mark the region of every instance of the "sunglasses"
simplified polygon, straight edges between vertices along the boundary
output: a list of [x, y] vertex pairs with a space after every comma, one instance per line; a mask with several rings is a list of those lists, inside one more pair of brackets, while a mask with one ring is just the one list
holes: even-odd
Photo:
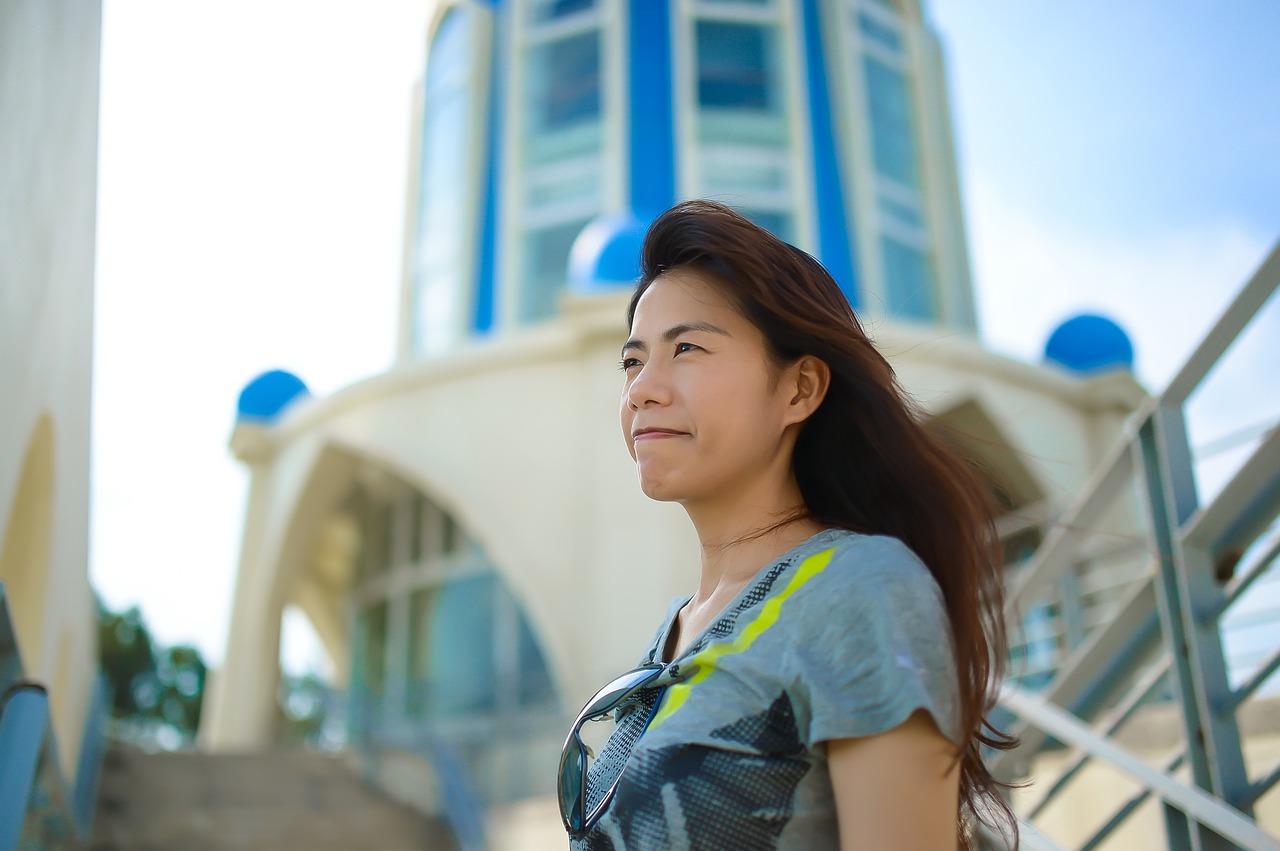
[[[613, 796], [622, 775], [619, 769], [604, 792], [588, 811], [588, 776], [590, 749], [582, 742], [581, 731], [585, 722], [600, 720], [628, 701], [663, 672], [666, 666], [657, 662], [639, 667], [616, 678], [597, 692], [578, 715], [566, 740], [559, 763], [558, 782], [558, 798], [563, 824], [572, 837], [579, 838], [595, 824]], [[635, 733], [637, 737], [646, 728], [656, 703], [656, 699], [650, 704], [648, 713]]]

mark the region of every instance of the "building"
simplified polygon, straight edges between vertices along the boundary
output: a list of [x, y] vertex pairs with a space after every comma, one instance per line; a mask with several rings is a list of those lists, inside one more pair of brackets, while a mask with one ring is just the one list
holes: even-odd
[[[407, 223], [398, 360], [387, 372], [317, 400], [288, 372], [267, 372], [244, 389], [230, 446], [252, 473], [231, 631], [223, 669], [214, 683], [202, 740], [213, 750], [256, 749], [274, 741], [281, 613], [290, 604], [305, 612], [333, 660], [368, 774], [400, 796], [447, 811], [464, 832], [484, 811], [495, 848], [560, 847], [564, 843], [550, 790], [567, 717], [601, 683], [633, 664], [671, 600], [696, 576], [696, 540], [682, 511], [644, 499], [618, 433], [616, 354], [625, 336], [624, 313], [645, 227], [655, 214], [682, 197], [711, 197], [734, 204], [767, 228], [817, 256], [839, 281], [908, 389], [984, 463], [1007, 511], [1001, 528], [1013, 562], [1033, 551], [1146, 396], [1129, 371], [1133, 352], [1121, 329], [1097, 317], [1063, 324], [1039, 366], [995, 355], [978, 344], [939, 44], [917, 3], [885, 0], [509, 0], [439, 3], [429, 28]], [[1093, 618], [1113, 604], [1119, 591], [1104, 586], [1081, 598]], [[1045, 637], [1034, 635], [1017, 651], [1028, 661], [1043, 653]], [[1105, 522], [1124, 530], [1137, 521], [1124, 505]]]
[[[98, 688], [97, 612], [88, 576], [90, 445], [99, 79], [100, 3], [93, 2], [34, 3], [0, 0], [0, 585], [0, 693], [19, 679], [37, 682], [47, 693], [47, 726], [42, 708], [24, 732], [29, 738], [37, 730], [56, 747], [58, 765], [41, 769], [79, 797], [77, 819], [92, 811], [103, 706]], [[42, 811], [50, 823], [71, 817], [55, 808]]]

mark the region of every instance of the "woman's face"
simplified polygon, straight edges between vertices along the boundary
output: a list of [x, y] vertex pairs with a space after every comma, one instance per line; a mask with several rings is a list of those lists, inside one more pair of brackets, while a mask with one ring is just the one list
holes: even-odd
[[677, 270], [658, 277], [641, 296], [635, 312], [630, 336], [621, 353], [625, 382], [621, 400], [621, 425], [628, 448], [637, 465], [642, 492], [654, 499], [687, 503], [750, 494], [754, 486], [790, 467], [790, 446], [782, 436], [793, 415], [787, 404], [787, 385], [770, 363], [762, 334], [727, 301], [718, 288], [694, 270]]

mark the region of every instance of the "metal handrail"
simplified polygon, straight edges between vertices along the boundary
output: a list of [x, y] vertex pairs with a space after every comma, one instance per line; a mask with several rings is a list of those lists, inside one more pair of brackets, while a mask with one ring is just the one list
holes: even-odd
[[20, 681], [11, 685], [0, 702], [0, 851], [9, 851], [18, 847], [23, 831], [44, 748], [47, 699], [43, 687], [33, 683]]
[[1238, 811], [1198, 788], [1182, 784], [1148, 766], [1139, 758], [1104, 736], [1099, 735], [1068, 712], [1045, 701], [1025, 693], [1015, 687], [1005, 687], [1000, 696], [1000, 704], [1055, 738], [1105, 761], [1112, 767], [1128, 775], [1166, 803], [1223, 837], [1241, 846], [1259, 851], [1280, 851], [1280, 840], [1267, 833]]
[[106, 680], [96, 677], [81, 741], [80, 752], [74, 778], [63, 777], [58, 756], [58, 744], [50, 717], [49, 697], [44, 683], [21, 678], [22, 663], [18, 655], [4, 585], [0, 583], [0, 706], [0, 851], [21, 847], [60, 847], [63, 840], [83, 844], [90, 834], [103, 755], [108, 704]]
[[1134, 451], [1141, 427], [1162, 407], [1183, 404], [1275, 291], [1280, 281], [1280, 242], [1276, 243], [1266, 259], [1238, 294], [1160, 396], [1149, 399], [1135, 412], [1126, 428], [1064, 514], [1063, 523], [1052, 531], [1006, 597], [1006, 615], [1015, 622], [1017, 613], [1045, 591], [1071, 563], [1081, 537], [1073, 532], [1079, 528], [1092, 528], [1135, 468]]
[[[1228, 686], [1219, 628], [1230, 607], [1275, 563], [1280, 542], [1267, 539], [1266, 531], [1280, 509], [1280, 427], [1262, 431], [1253, 452], [1208, 504], [1198, 502], [1184, 406], [1280, 285], [1280, 246], [1278, 242], [1161, 395], [1144, 402], [1034, 555], [1011, 581], [1005, 609], [1009, 623], [1019, 623], [1021, 613], [1057, 593], [1069, 593], [1076, 565], [1086, 561], [1089, 535], [1133, 481], [1139, 483], [1152, 538], [1152, 566], [1133, 586], [1108, 623], [1085, 629], [1071, 643], [1079, 645], [1038, 697], [1010, 682], [998, 702], [1017, 719], [1012, 729], [1024, 740], [1020, 749], [992, 756], [990, 764], [999, 777], [1023, 773], [1028, 757], [1051, 739], [1079, 749], [1064, 771], [1035, 802], [1026, 818], [1034, 818], [1089, 760], [1099, 760], [1137, 780], [1144, 790], [1121, 808], [1083, 847], [1094, 848], [1152, 794], [1188, 819], [1178, 828], [1178, 817], [1166, 818], [1173, 846], [1202, 841], [1217, 849], [1224, 840], [1249, 848], [1280, 849], [1280, 840], [1257, 827], [1250, 817], [1254, 801], [1280, 781], [1280, 765], [1251, 782], [1246, 776], [1235, 711], [1280, 668], [1280, 652], [1271, 652], [1238, 688]], [[1179, 702], [1183, 749], [1175, 759], [1188, 765], [1193, 779], [1183, 784], [1143, 763], [1108, 737], [1151, 695], [1166, 671], [1172, 674], [1172, 692]], [[1086, 722], [1115, 699], [1120, 685], [1132, 686], [1097, 730]], [[1251, 559], [1242, 575], [1227, 583], [1220, 574], [1242, 555]], [[1159, 642], [1171, 664], [1146, 667]], [[1149, 628], [1148, 638], [1140, 640], [1137, 630]]]

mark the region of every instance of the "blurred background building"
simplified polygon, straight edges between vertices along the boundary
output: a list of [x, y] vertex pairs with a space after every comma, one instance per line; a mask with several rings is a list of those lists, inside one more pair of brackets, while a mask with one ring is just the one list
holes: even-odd
[[[226, 662], [213, 686], [202, 741], [214, 750], [260, 749], [275, 741], [281, 611], [291, 604], [306, 614], [334, 663], [335, 686], [347, 694], [349, 736], [364, 751], [364, 770], [399, 797], [487, 828], [494, 848], [557, 847], [564, 842], [550, 791], [567, 719], [596, 686], [633, 664], [672, 597], [685, 593], [697, 570], [695, 537], [679, 507], [649, 503], [639, 492], [615, 419], [620, 380], [614, 367], [643, 233], [654, 216], [680, 198], [711, 197], [732, 204], [780, 236], [813, 253], [833, 272], [908, 388], [987, 471], [1007, 513], [1000, 523], [1013, 564], [1033, 552], [1146, 396], [1131, 374], [1133, 350], [1123, 331], [1102, 317], [1074, 317], [1047, 340], [1046, 363], [1034, 366], [990, 353], [978, 344], [941, 56], [936, 36], [913, 3], [527, 0], [503, 3], [441, 3], [429, 26], [411, 173], [397, 363], [385, 373], [318, 399], [292, 374], [271, 370], [243, 389], [232, 447], [253, 475]], [[1077, 598], [1082, 616], [1101, 620], [1137, 570], [1131, 552], [1100, 553]], [[1019, 676], [1043, 682], [1055, 668], [1054, 604], [1040, 603], [1017, 655]], [[1123, 536], [1137, 527], [1136, 506], [1124, 505], [1103, 523]]]
[[[941, 49], [920, 4], [906, 0], [446, 0], [434, 2], [416, 94], [396, 359], [387, 371], [318, 398], [297, 375], [271, 369], [242, 389], [230, 447], [251, 474], [231, 627], [223, 667], [213, 674], [200, 725], [201, 752], [146, 756], [119, 747], [100, 757], [107, 697], [99, 683], [95, 608], [86, 575], [99, 31], [99, 4], [0, 0], [0, 623], [0, 849], [11, 833], [34, 847], [74, 846], [88, 831], [99, 765], [105, 770], [93, 847], [447, 848], [560, 849], [565, 843], [551, 790], [568, 719], [599, 684], [633, 665], [672, 598], [686, 593], [697, 572], [697, 541], [682, 510], [642, 496], [616, 423], [625, 310], [646, 225], [675, 200], [702, 196], [728, 202], [831, 269], [928, 420], [981, 466], [1004, 510], [998, 524], [1009, 564], [1010, 671], [998, 712], [1024, 745], [990, 759], [997, 776], [1035, 781], [1015, 794], [1027, 848], [1279, 848], [1276, 623], [1280, 434], [1273, 425], [1230, 438], [1240, 464], [1209, 488], [1198, 487], [1184, 410], [1280, 282], [1280, 250], [1274, 250], [1161, 395], [1153, 398], [1133, 377], [1134, 350], [1124, 330], [1102, 315], [1069, 316], [1047, 338], [1040, 364], [995, 355], [978, 342]], [[281, 619], [286, 607], [304, 612], [333, 665], [329, 684], [280, 675]], [[197, 654], [172, 647], [151, 686], [182, 692], [181, 721], [194, 727], [204, 667]], [[342, 760], [282, 749], [301, 740], [342, 751]], [[141, 624], [109, 616], [102, 649]]]
[[[5, 758], [18, 741], [38, 757], [26, 766], [40, 791], [33, 799], [40, 809], [71, 811], [82, 828], [92, 810], [103, 706], [98, 670], [96, 609], [88, 578], [89, 491], [100, 23], [100, 3], [65, 0], [40, 4], [0, 1], [0, 694], [0, 775], [19, 770]], [[72, 832], [77, 828], [64, 820], [50, 830]], [[0, 816], [0, 844], [10, 825]]]

